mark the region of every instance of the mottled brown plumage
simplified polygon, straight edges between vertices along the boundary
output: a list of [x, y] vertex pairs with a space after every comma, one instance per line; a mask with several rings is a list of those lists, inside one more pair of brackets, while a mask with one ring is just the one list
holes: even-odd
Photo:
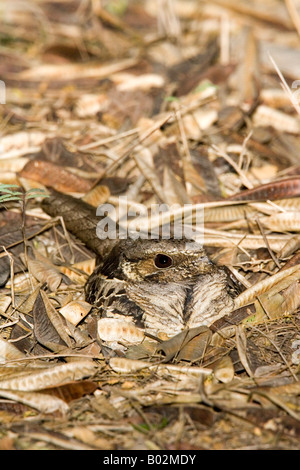
[[86, 287], [87, 301], [101, 308], [101, 315], [118, 318], [126, 316], [133, 319], [148, 332], [156, 335], [161, 332], [171, 335], [175, 334], [188, 327], [193, 327], [201, 325], [209, 325], [217, 319], [229, 313], [233, 307], [233, 300], [229, 293], [226, 272], [212, 263], [201, 246], [194, 242], [186, 240], [145, 240], [140, 239], [120, 241], [100, 266], [93, 273], [87, 283]]
[[45, 211], [51, 215], [64, 217], [66, 227], [100, 256], [99, 263], [86, 285], [86, 300], [99, 308], [100, 315], [131, 320], [144, 327], [147, 332], [156, 335], [163, 332], [169, 335], [174, 335], [184, 329], [202, 325], [208, 325], [230, 312], [233, 308], [233, 299], [231, 295], [225, 270], [214, 265], [207, 256], [202, 246], [190, 240], [164, 239], [155, 240], [147, 239], [107, 240], [103, 241], [96, 238], [96, 227], [99, 220], [94, 214], [96, 210], [82, 201], [54, 192], [52, 196], [44, 201], [43, 206]]

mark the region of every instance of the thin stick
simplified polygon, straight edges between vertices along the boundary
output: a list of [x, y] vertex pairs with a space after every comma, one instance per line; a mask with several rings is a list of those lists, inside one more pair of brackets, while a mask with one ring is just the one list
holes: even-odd
[[265, 234], [264, 230], [258, 217], [257, 216], [256, 221], [257, 223], [260, 231], [265, 242], [270, 255], [277, 267], [280, 269], [281, 266], [280, 265], [277, 258], [275, 256], [273, 252], [270, 247], [268, 240]]
[[10, 266], [11, 282], [11, 288], [12, 304], [13, 308], [15, 308], [15, 304], [14, 285], [14, 261], [12, 255], [6, 250], [5, 246], [2, 246], [3, 249], [6, 254], [9, 258], [10, 262]]
[[295, 96], [286, 82], [286, 81], [273, 58], [270, 53], [268, 53], [270, 60], [272, 63], [281, 81], [281, 85], [284, 90], [287, 94], [294, 108], [299, 115], [300, 115], [300, 107]]

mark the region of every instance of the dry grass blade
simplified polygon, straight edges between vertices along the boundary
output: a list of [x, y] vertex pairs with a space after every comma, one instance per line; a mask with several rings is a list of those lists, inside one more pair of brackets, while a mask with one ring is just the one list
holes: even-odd
[[299, 264], [283, 271], [278, 272], [269, 278], [261, 281], [254, 285], [249, 288], [239, 295], [235, 300], [235, 308], [237, 309], [254, 301], [256, 297], [270, 289], [280, 282], [280, 281], [285, 280], [291, 283], [296, 280], [300, 279], [300, 269]]
[[247, 356], [247, 339], [243, 326], [240, 325], [236, 327], [236, 339], [237, 349], [239, 356], [240, 360], [249, 376], [251, 377], [253, 376], [253, 372]]

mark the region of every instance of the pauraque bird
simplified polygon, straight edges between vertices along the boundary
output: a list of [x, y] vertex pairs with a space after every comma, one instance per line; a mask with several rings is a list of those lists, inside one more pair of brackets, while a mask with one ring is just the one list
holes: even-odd
[[187, 328], [210, 324], [233, 310], [233, 298], [229, 289], [227, 273], [222, 267], [218, 267], [211, 262], [201, 245], [191, 240], [180, 239], [144, 239], [108, 240], [102, 241], [96, 238], [96, 226], [99, 220], [95, 215], [95, 209], [87, 204], [68, 196], [53, 191], [53, 196], [44, 200], [43, 207], [46, 212], [53, 216], [61, 215], [64, 219], [66, 227], [99, 255], [99, 264], [88, 280], [85, 288], [87, 301], [99, 308], [101, 317], [122, 318], [135, 323], [149, 333], [156, 335], [162, 332], [170, 336], [174, 335]]
[[185, 329], [202, 325], [208, 325], [220, 317], [229, 313], [233, 307], [233, 300], [228, 291], [227, 280], [227, 275], [223, 269], [217, 267], [210, 261], [202, 247], [191, 240], [147, 240], [143, 239], [129, 240], [119, 242], [89, 278], [86, 287], [87, 301], [99, 307], [103, 316], [118, 318], [129, 317], [148, 332], [156, 335], [161, 332], [171, 336]]

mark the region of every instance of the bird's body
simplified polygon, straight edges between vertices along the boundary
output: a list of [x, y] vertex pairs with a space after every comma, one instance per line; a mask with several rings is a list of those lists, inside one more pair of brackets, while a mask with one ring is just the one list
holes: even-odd
[[209, 325], [214, 321], [230, 312], [233, 306], [233, 300], [228, 291], [227, 276], [224, 270], [215, 266], [209, 259], [201, 246], [188, 240], [145, 240], [140, 239], [122, 241], [115, 247], [105, 260], [94, 272], [89, 279], [86, 286], [87, 300], [101, 309], [101, 315], [116, 318], [125, 318], [136, 323], [152, 334], [164, 333], [168, 335], [174, 335], [186, 328], [190, 328], [201, 325]]
[[43, 201], [43, 208], [50, 215], [63, 217], [66, 227], [90, 248], [99, 255], [99, 264], [88, 280], [85, 291], [87, 301], [99, 309], [99, 316], [126, 319], [144, 328], [147, 332], [156, 335], [162, 332], [172, 336], [184, 329], [204, 325], [209, 325], [230, 312], [233, 308], [233, 300], [228, 283], [228, 277], [224, 269], [213, 264], [207, 256], [202, 246], [190, 240], [178, 239], [153, 239], [101, 240], [97, 239], [96, 230], [99, 219], [94, 215], [96, 209], [82, 201], [53, 191], [51, 196]]

